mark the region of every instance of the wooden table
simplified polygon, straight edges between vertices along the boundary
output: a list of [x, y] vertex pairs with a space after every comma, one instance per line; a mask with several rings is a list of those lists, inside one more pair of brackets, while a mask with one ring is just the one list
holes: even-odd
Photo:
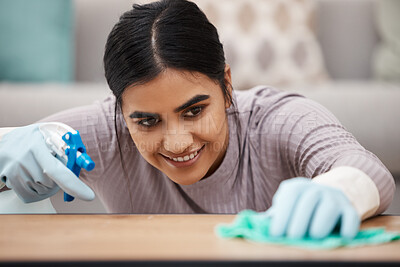
[[[367, 261], [400, 262], [400, 241], [381, 245], [356, 248], [341, 248], [328, 251], [316, 251], [282, 246], [251, 243], [240, 239], [221, 239], [214, 234], [214, 227], [219, 223], [229, 223], [233, 221], [235, 215], [60, 215], [0, 215], [0, 262], [67, 261], [140, 261], [144, 260], [159, 261], [309, 261], [338, 261], [342, 262]], [[387, 230], [400, 232], [400, 216], [380, 216], [363, 222], [362, 228], [370, 227], [385, 226]]]

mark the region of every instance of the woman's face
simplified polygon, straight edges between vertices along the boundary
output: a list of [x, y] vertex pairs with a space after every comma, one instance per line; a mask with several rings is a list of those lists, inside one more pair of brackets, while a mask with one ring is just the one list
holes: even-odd
[[[225, 109], [231, 104], [225, 102], [220, 85], [201, 73], [196, 73], [171, 69], [167, 69], [153, 80], [145, 84], [128, 87], [122, 97], [122, 111], [131, 136], [139, 151], [146, 161], [164, 173], [173, 181], [182, 185], [190, 185], [211, 174], [218, 168], [224, 157], [228, 143], [229, 133]], [[228, 85], [231, 81], [229, 65], [225, 70], [225, 79]]]

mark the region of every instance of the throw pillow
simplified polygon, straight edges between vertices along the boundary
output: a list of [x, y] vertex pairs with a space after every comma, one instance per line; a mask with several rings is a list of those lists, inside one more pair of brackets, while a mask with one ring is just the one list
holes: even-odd
[[55, 81], [59, 81], [64, 82], [72, 80], [74, 69], [73, 28], [73, 8], [71, 0], [0, 0], [0, 41], [1, 45], [0, 54], [0, 81], [34, 82]]
[[315, 35], [313, 21], [317, 2], [310, 0], [248, 0], [244, 1], [240, 0], [194, 0], [206, 14], [209, 19], [217, 28], [225, 50], [227, 62], [231, 65], [234, 89], [246, 89], [261, 84], [281, 87], [311, 83], [319, 83], [327, 80], [328, 76], [319, 44]]

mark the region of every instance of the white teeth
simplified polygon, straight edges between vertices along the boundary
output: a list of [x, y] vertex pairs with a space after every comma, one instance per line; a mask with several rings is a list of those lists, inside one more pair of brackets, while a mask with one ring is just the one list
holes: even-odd
[[187, 161], [194, 158], [198, 153], [197, 151], [189, 155], [184, 156], [183, 158], [181, 157], [176, 158], [172, 158], [172, 160], [180, 162]]

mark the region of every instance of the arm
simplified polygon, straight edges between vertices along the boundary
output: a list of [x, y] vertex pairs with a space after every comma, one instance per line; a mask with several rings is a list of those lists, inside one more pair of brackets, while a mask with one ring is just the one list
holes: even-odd
[[[47, 146], [43, 146], [44, 142], [43, 137], [37, 134], [34, 125], [25, 127], [21, 127], [14, 129], [12, 135], [4, 135], [0, 145], [0, 179], [5, 181], [8, 187], [14, 189], [27, 202], [36, 201], [47, 197], [56, 192], [58, 186], [53, 182], [72, 173], [63, 165], [56, 168], [55, 164], [63, 164], [52, 156], [41, 161], [39, 165], [37, 158], [41, 158], [50, 153], [41, 153], [48, 150]], [[112, 96], [101, 102], [97, 102], [91, 105], [79, 107], [60, 112], [43, 119], [38, 122], [61, 122], [79, 131], [87, 153], [96, 164], [96, 168], [90, 172], [82, 170], [80, 174], [80, 179], [73, 178], [74, 183], [69, 183], [68, 185], [79, 183], [79, 188], [86, 188], [82, 182], [96, 190], [97, 186], [103, 177], [104, 171], [110, 163], [112, 159], [117, 159], [118, 151], [115, 147], [114, 120], [114, 106], [115, 101]], [[79, 196], [83, 192], [78, 192], [74, 189], [68, 190], [62, 183], [62, 189], [71, 195]], [[124, 129], [124, 124], [122, 116], [117, 116], [118, 129]], [[52, 177], [47, 177], [49, 170], [52, 170]], [[32, 192], [32, 184], [38, 193]], [[16, 170], [27, 170], [27, 172], [16, 172]], [[44, 174], [31, 176], [30, 173]], [[89, 199], [85, 195], [83, 199]], [[7, 128], [7, 133], [11, 130]], [[2, 133], [6, 132], [5, 128]], [[47, 170], [46, 174], [43, 170]]]
[[44, 124], [32, 124], [24, 127], [19, 127], [4, 135], [0, 142], [0, 179], [8, 188], [13, 190], [25, 203], [40, 201], [53, 195], [61, 188], [67, 193], [85, 200], [90, 200], [94, 198], [94, 194], [92, 190], [75, 176], [64, 164], [52, 154], [45, 140], [40, 128]]
[[[41, 173], [44, 166], [37, 166], [37, 159], [38, 155], [44, 155], [48, 153], [38, 153], [37, 151], [41, 149], [46, 152], [48, 147], [43, 147], [40, 139], [41, 135], [37, 135], [33, 124], [32, 127], [0, 128], [0, 150], [3, 149], [0, 153], [0, 192], [8, 189], [2, 181], [7, 181], [7, 185], [15, 190], [23, 192], [24, 181], [16, 182], [21, 180], [21, 175], [18, 175], [15, 169], [20, 169], [23, 164], [26, 171], [29, 170], [25, 173]], [[99, 136], [104, 137], [110, 136], [109, 131], [109, 121], [113, 123], [112, 108], [112, 101], [106, 101], [101, 103], [76, 108], [64, 111], [43, 119], [38, 122], [50, 122], [55, 121], [64, 123], [79, 131], [83, 140], [92, 159], [98, 162], [101, 147], [104, 143], [98, 142]], [[44, 188], [40, 193], [40, 199], [47, 195], [43, 192], [49, 189], [55, 189], [49, 193], [52, 193], [57, 187], [44, 175], [49, 184], [45, 184]], [[90, 185], [94, 174], [82, 171], [80, 177]], [[51, 163], [56, 158], [49, 158], [45, 161], [41, 162], [41, 165], [45, 164], [47, 168], [56, 169]], [[103, 173], [103, 164], [98, 164], [96, 167], [97, 174]], [[68, 172], [61, 171], [54, 178], [61, 177]], [[41, 178], [36, 175], [33, 178], [28, 175], [25, 180]], [[35, 196], [30, 196], [26, 201], [35, 201]], [[12, 136], [5, 135], [13, 130]], [[15, 155], [19, 160], [11, 160]], [[107, 142], [108, 137], [100, 140]], [[11, 179], [16, 183], [12, 186]], [[67, 168], [61, 165], [59, 169]], [[5, 177], [13, 178], [7, 180]], [[4, 142], [7, 137], [8, 142]], [[21, 147], [16, 149], [16, 145]], [[21, 144], [25, 142], [25, 146]], [[36, 154], [32, 152], [36, 150]], [[36, 157], [35, 161], [32, 157]], [[87, 179], [89, 175], [91, 179]]]
[[285, 152], [287, 163], [293, 171], [293, 177], [300, 176], [313, 178], [314, 182], [334, 187], [342, 190], [356, 209], [362, 219], [381, 213], [388, 207], [392, 200], [395, 188], [393, 177], [379, 159], [372, 153], [363, 148], [357, 141], [328, 110], [311, 100], [299, 98], [288, 103], [284, 108], [292, 122], [283, 126], [279, 142]]
[[[120, 158], [118, 146], [115, 133], [114, 120], [115, 98], [110, 97], [102, 101], [97, 101], [91, 105], [78, 107], [60, 112], [40, 120], [40, 122], [46, 122], [55, 121], [64, 123], [79, 131], [83, 142], [86, 147], [87, 153], [92, 159], [95, 162], [96, 166], [93, 170], [89, 172], [83, 169], [79, 178], [93, 189], [99, 197], [103, 196], [107, 190], [103, 185], [106, 179], [104, 174], [111, 165], [119, 167]], [[125, 126], [122, 115], [117, 114], [117, 127], [119, 131], [119, 136], [126, 135], [130, 135]]]
[[271, 104], [263, 106], [261, 130], [266, 133], [269, 141], [267, 145], [261, 146], [262, 151], [272, 147], [277, 156], [277, 163], [282, 171], [283, 177], [278, 189], [273, 196], [272, 205], [267, 213], [271, 218], [270, 234], [276, 236], [303, 237], [308, 234], [313, 238], [324, 238], [335, 229], [335, 225], [340, 222], [340, 236], [347, 238], [353, 238], [358, 232], [360, 221], [384, 211], [389, 205], [392, 200], [395, 188], [393, 177], [376, 156], [361, 146], [357, 141], [326, 108], [311, 100], [294, 95], [284, 95]]

